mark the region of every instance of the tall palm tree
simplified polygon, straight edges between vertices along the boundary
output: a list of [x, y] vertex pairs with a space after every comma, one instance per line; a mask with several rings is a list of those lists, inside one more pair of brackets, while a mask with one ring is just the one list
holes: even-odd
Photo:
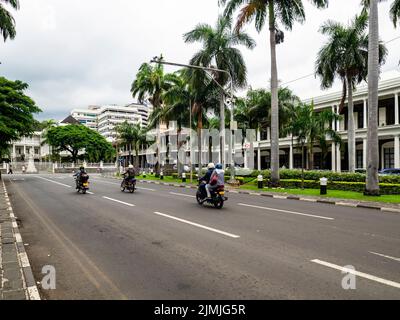
[[[253, 49], [256, 45], [254, 40], [245, 32], [234, 32], [232, 26], [232, 19], [228, 16], [219, 16], [215, 28], [207, 24], [199, 24], [191, 31], [184, 35], [185, 43], [202, 42], [202, 49], [194, 55], [189, 64], [207, 67], [216, 66], [218, 69], [227, 71], [231, 74], [233, 83], [233, 88], [243, 88], [246, 84], [247, 68], [242, 55], [237, 46], [241, 45], [249, 49]], [[220, 98], [219, 115], [221, 119], [220, 124], [220, 131], [222, 134], [220, 143], [221, 147], [221, 162], [225, 163], [224, 155], [225, 145], [224, 133], [225, 129], [225, 93], [221, 91]], [[225, 86], [230, 79], [227, 74], [221, 73], [214, 74], [215, 79], [221, 86]]]
[[[131, 92], [134, 98], [137, 96], [140, 103], [144, 103], [148, 99], [153, 106], [155, 110], [161, 108], [163, 104], [162, 97], [164, 91], [168, 90], [172, 85], [171, 80], [172, 74], [164, 74], [164, 69], [162, 64], [157, 64], [153, 66], [145, 62], [140, 68], [133, 83], [131, 87]], [[160, 172], [160, 149], [158, 146], [156, 152], [157, 153], [156, 174], [158, 175]], [[157, 143], [160, 144], [160, 134], [158, 129], [158, 139]]]
[[[356, 149], [354, 118], [354, 111], [353, 92], [358, 84], [367, 79], [368, 72], [367, 68], [368, 64], [368, 36], [366, 32], [368, 24], [368, 15], [365, 11], [360, 15], [356, 16], [348, 27], [330, 20], [324, 23], [320, 30], [322, 34], [329, 36], [329, 40], [319, 51], [316, 63], [316, 73], [321, 79], [321, 84], [323, 89], [331, 88], [336, 78], [339, 78], [343, 84], [343, 93], [339, 111], [340, 115], [343, 111], [346, 98], [348, 96], [348, 138], [349, 172], [355, 172], [355, 147]], [[382, 64], [387, 56], [387, 48], [381, 43], [379, 49], [379, 63]]]
[[[271, 114], [271, 133], [272, 137], [271, 142], [271, 182], [273, 186], [278, 186], [280, 178], [279, 173], [279, 115], [278, 76], [276, 50], [276, 45], [284, 41], [284, 33], [278, 27], [278, 21], [288, 30], [291, 30], [295, 21], [302, 23], [305, 19], [305, 14], [302, 0], [229, 0], [219, 0], [220, 4], [226, 5], [225, 12], [225, 16], [231, 16], [242, 5], [237, 21], [236, 28], [237, 32], [242, 29], [245, 24], [255, 20], [255, 26], [258, 33], [262, 30], [267, 20], [269, 29], [271, 57], [271, 93], [272, 97]], [[319, 8], [325, 8], [328, 4], [328, 0], [309, 0]]]
[[4, 6], [4, 4], [9, 5], [14, 9], [17, 10], [19, 9], [19, 0], [1, 0], [0, 3], [0, 31], [3, 37], [3, 38], [5, 42], [8, 38], [13, 39], [15, 38], [16, 34], [15, 24], [15, 20], [11, 14]]
[[390, 11], [390, 16], [393, 22], [395, 27], [397, 27], [397, 23], [399, 18], [400, 18], [400, 0], [395, 0], [391, 6]]
[[126, 121], [116, 127], [117, 132], [119, 137], [120, 143], [128, 148], [129, 154], [129, 164], [132, 164], [132, 150], [136, 151], [135, 152], [135, 163], [136, 167], [139, 167], [139, 152], [140, 146], [146, 142], [146, 136], [147, 130], [139, 124], [131, 124]]

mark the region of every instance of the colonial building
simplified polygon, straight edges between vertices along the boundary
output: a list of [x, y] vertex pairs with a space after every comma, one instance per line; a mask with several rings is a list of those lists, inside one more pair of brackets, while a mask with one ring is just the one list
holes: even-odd
[[[400, 77], [400, 72], [393, 71], [382, 75], [379, 87], [379, 134], [380, 168], [400, 168], [400, 119], [399, 115]], [[317, 146], [314, 147], [314, 169], [327, 169], [340, 172], [348, 170], [347, 131], [348, 116], [346, 107], [343, 114], [342, 120], [332, 123], [332, 127], [339, 133], [344, 143], [344, 148], [332, 143], [327, 154], [323, 155], [321, 149]], [[362, 84], [354, 93], [354, 114], [356, 133], [356, 168], [365, 170], [367, 166], [367, 146], [368, 110], [368, 85]], [[300, 168], [302, 160], [301, 150], [296, 145], [292, 146], [292, 140], [289, 136], [280, 140], [280, 165], [289, 168]], [[259, 136], [259, 141], [255, 144], [257, 156], [256, 162], [259, 169], [270, 168], [270, 134], [268, 132]], [[342, 95], [342, 92], [335, 92], [304, 101], [308, 103], [314, 102], [316, 112], [326, 109], [330, 109], [337, 113]], [[305, 162], [309, 161], [306, 156]]]

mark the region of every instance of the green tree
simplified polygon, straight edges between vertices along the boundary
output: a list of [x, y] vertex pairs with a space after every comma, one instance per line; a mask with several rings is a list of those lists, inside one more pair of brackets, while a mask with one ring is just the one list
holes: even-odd
[[[323, 24], [320, 30], [323, 34], [329, 36], [329, 40], [319, 51], [316, 63], [316, 73], [321, 79], [322, 89], [331, 88], [336, 78], [339, 78], [343, 84], [343, 93], [339, 111], [340, 115], [343, 111], [346, 98], [348, 98], [348, 138], [349, 172], [355, 172], [356, 161], [355, 160], [355, 152], [356, 144], [355, 140], [354, 111], [353, 92], [358, 84], [366, 80], [368, 73], [368, 37], [366, 30], [368, 23], [368, 15], [365, 11], [360, 15], [355, 17], [352, 21], [350, 25], [346, 26], [330, 20]], [[387, 53], [386, 47], [381, 43], [379, 49], [379, 64], [384, 63]]]
[[324, 161], [325, 160], [328, 152], [329, 145], [328, 141], [331, 140], [341, 145], [341, 139], [337, 132], [331, 128], [332, 122], [340, 119], [340, 116], [330, 110], [324, 110], [317, 113], [314, 109], [314, 103], [310, 104], [300, 104], [294, 107], [293, 112], [293, 118], [289, 127], [285, 131], [295, 137], [296, 137], [302, 151], [302, 161], [303, 181], [302, 185], [304, 186], [304, 171], [305, 167], [304, 162], [305, 147], [307, 147], [308, 161], [309, 165], [307, 169], [313, 169], [314, 165], [314, 147], [317, 143], [321, 147]]
[[[279, 28], [278, 23], [280, 22], [286, 30], [291, 30], [295, 21], [302, 23], [305, 19], [305, 14], [302, 0], [219, 0], [220, 4], [226, 5], [225, 10], [225, 16], [231, 16], [240, 7], [241, 7], [236, 26], [237, 31], [241, 30], [245, 24], [255, 20], [256, 31], [260, 32], [268, 20], [271, 56], [271, 92], [272, 98], [271, 111], [271, 181], [273, 186], [278, 186], [280, 178], [279, 173], [279, 108], [278, 85], [278, 73], [277, 66], [276, 45], [284, 41], [284, 33]], [[328, 4], [328, 0], [311, 0], [311, 2], [319, 8], [325, 8]]]
[[95, 162], [103, 160], [109, 160], [113, 158], [115, 151], [111, 144], [102, 136], [97, 132], [82, 125], [66, 125], [68, 126], [54, 127], [50, 128], [45, 135], [44, 143], [45, 143], [53, 147], [54, 152], [59, 153], [65, 151], [71, 153], [72, 161], [77, 162], [79, 152], [85, 152], [84, 157], [89, 160]]
[[[219, 16], [215, 28], [207, 24], [199, 24], [191, 31], [184, 35], [184, 39], [186, 43], [201, 42], [202, 46], [201, 50], [196, 53], [191, 60], [189, 64], [206, 67], [216, 67], [221, 70], [225, 70], [231, 74], [233, 82], [233, 88], [243, 88], [246, 84], [247, 70], [245, 62], [241, 53], [237, 46], [243, 46], [249, 49], [253, 49], [256, 45], [254, 40], [246, 33], [240, 31], [234, 32], [232, 26], [232, 20], [230, 16]], [[221, 89], [219, 106], [220, 126], [220, 132], [225, 132], [225, 94]], [[230, 80], [227, 74], [218, 72], [213, 75], [220, 86], [224, 87]], [[225, 163], [224, 154], [225, 139], [222, 135], [220, 143], [222, 149], [220, 150], [222, 162]]]
[[[155, 110], [162, 108], [163, 104], [162, 96], [165, 91], [169, 89], [172, 85], [171, 81], [174, 76], [170, 74], [165, 74], [163, 66], [161, 64], [157, 64], [153, 66], [145, 62], [140, 68], [133, 83], [131, 87], [131, 92], [134, 98], [137, 97], [140, 103], [144, 103], [147, 99], [152, 104]], [[157, 176], [160, 172], [160, 151], [157, 147], [157, 155], [158, 161], [156, 165], [156, 170]], [[160, 140], [159, 133], [158, 136], [157, 142], [159, 145]]]
[[139, 124], [131, 124], [126, 121], [116, 127], [116, 130], [118, 134], [118, 138], [121, 144], [127, 147], [129, 152], [129, 164], [132, 164], [132, 150], [136, 151], [135, 152], [135, 164], [137, 168], [140, 165], [139, 160], [139, 154], [140, 146], [146, 144], [146, 138], [147, 130]]
[[19, 0], [1, 0], [0, 3], [0, 31], [2, 35], [5, 42], [8, 38], [13, 39], [14, 39], [16, 35], [15, 20], [11, 14], [4, 6], [4, 4], [9, 5], [14, 9], [17, 10], [19, 9]]
[[11, 81], [3, 77], [0, 77], [0, 152], [4, 154], [12, 141], [19, 140], [21, 137], [31, 135], [34, 131], [36, 122], [33, 115], [41, 112], [32, 99], [23, 93], [28, 89], [28, 85], [20, 81]]

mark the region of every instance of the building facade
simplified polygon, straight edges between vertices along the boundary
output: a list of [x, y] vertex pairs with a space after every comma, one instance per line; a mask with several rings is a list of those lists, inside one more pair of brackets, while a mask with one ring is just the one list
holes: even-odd
[[[379, 85], [379, 139], [380, 161], [380, 169], [389, 168], [400, 168], [400, 112], [399, 108], [400, 90], [400, 72], [394, 71], [383, 75]], [[314, 169], [325, 169], [339, 172], [348, 170], [347, 134], [348, 112], [347, 105], [342, 116], [342, 120], [332, 123], [332, 128], [341, 135], [343, 143], [342, 148], [338, 145], [332, 142], [327, 154], [322, 154], [322, 150], [317, 146], [314, 147]], [[367, 85], [360, 85], [354, 93], [354, 111], [356, 143], [356, 168], [360, 170], [366, 170], [367, 166], [367, 150], [368, 146], [367, 141], [368, 119], [368, 89]], [[289, 168], [301, 168], [302, 156], [301, 151], [296, 144], [292, 145], [292, 141], [291, 137], [287, 137], [280, 140], [280, 165]], [[270, 167], [270, 134], [267, 132], [259, 135], [258, 141], [255, 145], [257, 154], [256, 161], [258, 169], [265, 169]], [[337, 92], [310, 99], [304, 102], [309, 103], [314, 102], [316, 112], [329, 109], [336, 113], [338, 113], [342, 92]], [[307, 156], [304, 162], [308, 162]]]
[[101, 107], [97, 106], [89, 106], [88, 109], [75, 109], [71, 111], [71, 116], [77, 120], [82, 124], [88, 127], [89, 128], [97, 131], [98, 129], [98, 115], [99, 117]]

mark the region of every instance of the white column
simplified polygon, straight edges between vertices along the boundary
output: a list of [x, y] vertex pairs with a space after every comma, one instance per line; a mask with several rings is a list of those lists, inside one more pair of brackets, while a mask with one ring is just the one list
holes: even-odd
[[364, 138], [363, 141], [363, 169], [366, 170], [367, 168], [367, 154], [368, 150], [367, 149], [368, 145], [368, 141], [367, 138]]
[[289, 158], [290, 156], [289, 161], [289, 169], [291, 169], [291, 171], [294, 167], [294, 160], [293, 147], [291, 143], [290, 147]]
[[400, 136], [398, 135], [396, 136], [395, 137], [394, 145], [395, 159], [395, 168], [400, 168]]
[[[338, 131], [339, 133], [340, 129], [340, 121], [338, 118], [336, 125], [336, 131]], [[336, 110], [336, 112], [339, 116], [339, 108], [338, 106], [334, 106]]]
[[[335, 125], [336, 123], [334, 119], [332, 122], [332, 130], [336, 131], [335, 128], [336, 130]], [[336, 109], [335, 106], [332, 106], [332, 112], [335, 113], [336, 113]]]
[[11, 161], [14, 161], [16, 157], [16, 146], [17, 145], [13, 144], [13, 153]]
[[336, 143], [332, 143], [332, 171], [335, 172], [336, 172], [336, 160], [337, 162], [336, 153]]
[[257, 152], [257, 156], [258, 162], [257, 160], [258, 171], [261, 171], [261, 148], [258, 148]]
[[336, 148], [336, 170], [337, 172], [341, 172], [341, 154], [340, 145], [337, 145]]
[[397, 92], [395, 95], [395, 125], [399, 125], [399, 96]]
[[6, 163], [7, 162], [3, 161], [3, 169], [7, 169]]
[[363, 128], [366, 129], [368, 125], [368, 108], [367, 103], [368, 103], [367, 99], [364, 99], [364, 106], [363, 113], [364, 111], [363, 118]]

